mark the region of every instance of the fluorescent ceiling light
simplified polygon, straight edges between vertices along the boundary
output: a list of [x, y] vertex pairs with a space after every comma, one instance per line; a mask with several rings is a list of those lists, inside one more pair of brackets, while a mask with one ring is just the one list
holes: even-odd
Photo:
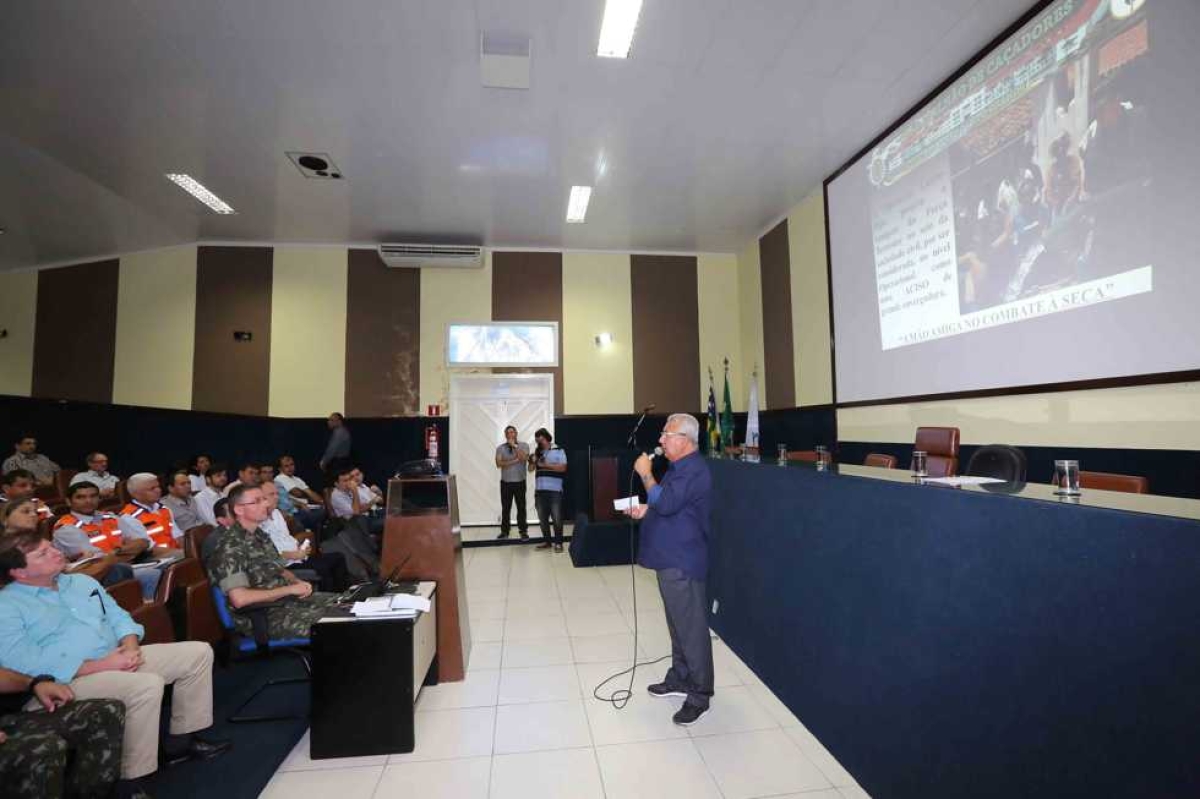
[[643, 0], [607, 0], [602, 23], [597, 53], [599, 57], [627, 58], [639, 17]]
[[166, 173], [166, 177], [203, 203], [216, 213], [221, 214], [232, 214], [236, 213], [233, 208], [200, 183], [187, 174]]
[[569, 223], [580, 223], [584, 222], [592, 190], [591, 186], [573, 186], [569, 198], [566, 220]]

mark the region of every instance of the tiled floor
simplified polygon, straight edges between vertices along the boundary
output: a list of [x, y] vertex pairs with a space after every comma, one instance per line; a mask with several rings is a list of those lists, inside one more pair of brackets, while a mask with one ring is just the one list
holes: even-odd
[[[675, 727], [670, 718], [681, 701], [650, 698], [643, 688], [663, 675], [666, 663], [637, 669], [630, 703], [621, 711], [593, 697], [593, 689], [608, 676], [627, 667], [634, 650], [633, 624], [638, 623], [639, 660], [650, 660], [669, 653], [669, 640], [652, 572], [622, 566], [574, 570], [567, 555], [511, 546], [466, 550], [467, 585], [474, 645], [466, 681], [423, 688], [418, 707], [416, 750], [412, 754], [322, 761], [309, 760], [306, 735], [262, 794], [283, 799], [401, 797], [435, 799], [749, 799], [753, 797], [802, 797], [806, 799], [863, 799], [866, 794], [818, 741], [723, 643], [714, 641], [717, 690], [710, 712], [691, 728]], [[606, 685], [603, 694], [628, 684], [627, 676]], [[634, 616], [634, 581], [638, 610]]]

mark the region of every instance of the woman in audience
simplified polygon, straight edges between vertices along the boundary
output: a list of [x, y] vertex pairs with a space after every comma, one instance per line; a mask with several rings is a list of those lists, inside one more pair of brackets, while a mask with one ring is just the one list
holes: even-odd
[[[118, 562], [116, 557], [112, 555], [93, 557], [80, 554], [66, 568], [66, 573], [80, 573], [89, 576], [107, 586], [135, 577], [133, 571], [129, 566]], [[35, 501], [28, 498], [6, 503], [3, 510], [4, 533], [9, 534], [28, 531], [37, 533], [39, 518]]]

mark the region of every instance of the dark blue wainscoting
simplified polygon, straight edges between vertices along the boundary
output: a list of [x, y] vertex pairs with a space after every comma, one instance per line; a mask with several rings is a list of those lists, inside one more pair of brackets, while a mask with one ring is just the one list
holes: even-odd
[[1200, 797], [1200, 764], [1194, 745], [1200, 695], [1200, 521], [865, 479], [806, 469], [712, 461], [715, 492], [710, 594], [721, 603], [710, 623], [872, 795], [889, 799], [1055, 797]]

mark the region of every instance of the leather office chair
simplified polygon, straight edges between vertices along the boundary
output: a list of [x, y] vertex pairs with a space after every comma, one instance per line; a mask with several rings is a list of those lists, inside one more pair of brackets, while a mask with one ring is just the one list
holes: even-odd
[[895, 456], [887, 454], [875, 453], [870, 453], [865, 457], [864, 465], [870, 467], [893, 469], [897, 466], [898, 460]]
[[960, 432], [958, 428], [950, 427], [917, 427], [914, 450], [927, 452], [927, 472], [929, 477], [948, 477], [957, 475]]
[[[244, 708], [267, 688], [277, 685], [302, 683], [311, 681], [311, 665], [306, 655], [299, 648], [306, 648], [311, 644], [308, 637], [281, 639], [270, 639], [266, 610], [272, 603], [264, 603], [249, 605], [235, 611], [229, 605], [224, 591], [217, 585], [211, 585], [211, 592], [218, 619], [225, 632], [224, 640], [227, 657], [242, 658], [257, 656], [269, 656], [276, 652], [289, 654], [299, 658], [305, 670], [304, 677], [270, 679], [263, 683], [240, 704], [228, 719], [229, 723], [244, 723], [293, 719], [296, 715], [242, 715]], [[252, 635], [248, 637], [238, 632], [233, 619], [234, 611], [251, 619]]]
[[156, 590], [156, 602], [164, 606], [175, 637], [179, 640], [190, 640], [205, 641], [214, 645], [222, 641], [224, 632], [216, 611], [207, 574], [197, 558], [188, 557], [169, 566], [163, 573]]
[[1023, 451], [1018, 448], [1006, 445], [986, 445], [978, 449], [971, 458], [964, 474], [972, 476], [997, 478], [1006, 482], [1022, 482], [1026, 481], [1027, 459]]
[[813, 463], [817, 463], [817, 454], [815, 450], [801, 450], [795, 451], [789, 450], [787, 454], [787, 460], [790, 461]]
[[1144, 494], [1149, 494], [1149, 485], [1147, 477], [1112, 473], [1081, 471], [1079, 475], [1081, 488]]

